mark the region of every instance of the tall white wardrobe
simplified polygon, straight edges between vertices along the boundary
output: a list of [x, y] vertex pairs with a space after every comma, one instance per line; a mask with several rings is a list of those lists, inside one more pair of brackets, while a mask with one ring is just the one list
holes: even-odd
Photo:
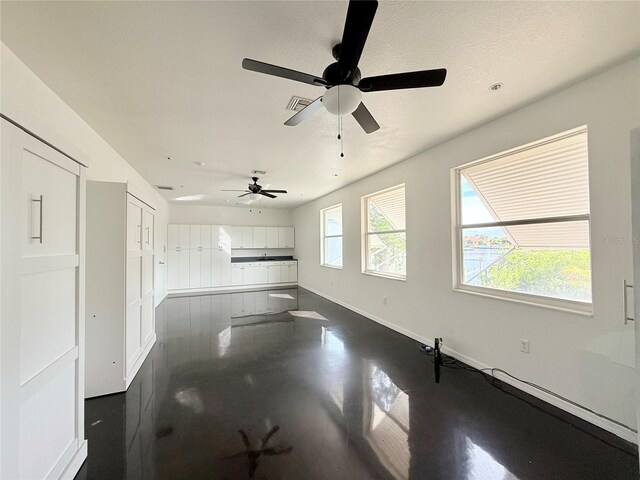
[[125, 391], [129, 386], [155, 342], [154, 290], [154, 208], [131, 192], [128, 184], [122, 183], [88, 181], [87, 186], [87, 275], [88, 279], [86, 291], [86, 398]]
[[3, 117], [1, 121], [0, 180], [0, 272], [0, 479], [73, 478], [87, 456], [87, 443], [84, 437], [84, 207], [85, 190], [84, 167], [70, 157]]

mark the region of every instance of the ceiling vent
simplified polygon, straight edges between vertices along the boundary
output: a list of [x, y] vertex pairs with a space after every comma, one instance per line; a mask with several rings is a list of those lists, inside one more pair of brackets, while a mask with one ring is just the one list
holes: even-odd
[[296, 96], [293, 96], [289, 102], [286, 108], [287, 110], [296, 111], [300, 111], [314, 101], [314, 100]]
[[263, 170], [252, 170], [252, 172], [251, 173], [255, 175], [265, 175], [267, 172]]
[[156, 188], [160, 189], [158, 190], [172, 191], [175, 189], [171, 186], [156, 185]]

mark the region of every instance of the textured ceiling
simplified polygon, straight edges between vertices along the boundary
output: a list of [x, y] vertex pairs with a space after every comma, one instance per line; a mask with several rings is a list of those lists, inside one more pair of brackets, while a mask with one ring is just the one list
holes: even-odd
[[[219, 189], [245, 188], [252, 169], [268, 170], [260, 184], [290, 190], [275, 200], [264, 199], [261, 205], [288, 208], [322, 195], [383, 168], [640, 52], [640, 6], [639, 2], [381, 2], [360, 63], [363, 76], [444, 67], [449, 71], [443, 87], [413, 90], [365, 93], [362, 98], [382, 128], [367, 136], [350, 116], [344, 118], [344, 158], [340, 158], [336, 118], [321, 110], [297, 127], [284, 127], [283, 122], [293, 113], [284, 109], [293, 94], [316, 99], [325, 89], [242, 70], [243, 56], [319, 75], [332, 60], [331, 47], [341, 39], [347, 2], [1, 2], [1, 40], [151, 183], [177, 186], [178, 190], [165, 195], [168, 200], [193, 196], [192, 203], [231, 205], [236, 197]], [[497, 81], [505, 84], [499, 92], [491, 92], [488, 87]]]

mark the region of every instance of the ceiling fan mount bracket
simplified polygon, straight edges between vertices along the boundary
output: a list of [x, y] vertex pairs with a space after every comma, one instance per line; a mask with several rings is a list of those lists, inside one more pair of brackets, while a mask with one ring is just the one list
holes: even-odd
[[361, 78], [361, 74], [360, 69], [356, 67], [355, 73], [341, 71], [337, 61], [335, 62], [327, 66], [322, 75], [322, 77], [328, 82], [324, 87], [328, 89], [333, 86], [342, 85], [352, 85], [357, 86]]

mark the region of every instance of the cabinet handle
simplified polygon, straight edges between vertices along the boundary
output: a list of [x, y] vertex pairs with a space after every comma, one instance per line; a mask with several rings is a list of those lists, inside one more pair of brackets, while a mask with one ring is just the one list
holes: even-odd
[[40, 195], [39, 198], [32, 198], [32, 206], [34, 202], [35, 203], [39, 203], [39, 236], [32, 236], [31, 238], [34, 240], [39, 240], [39, 243], [43, 244], [43, 195]]
[[635, 321], [635, 318], [629, 317], [627, 313], [628, 311], [628, 304], [627, 291], [630, 287], [633, 290], [634, 286], [627, 283], [626, 278], [623, 282], [623, 307], [624, 321], [624, 325], [627, 325], [629, 321]]

